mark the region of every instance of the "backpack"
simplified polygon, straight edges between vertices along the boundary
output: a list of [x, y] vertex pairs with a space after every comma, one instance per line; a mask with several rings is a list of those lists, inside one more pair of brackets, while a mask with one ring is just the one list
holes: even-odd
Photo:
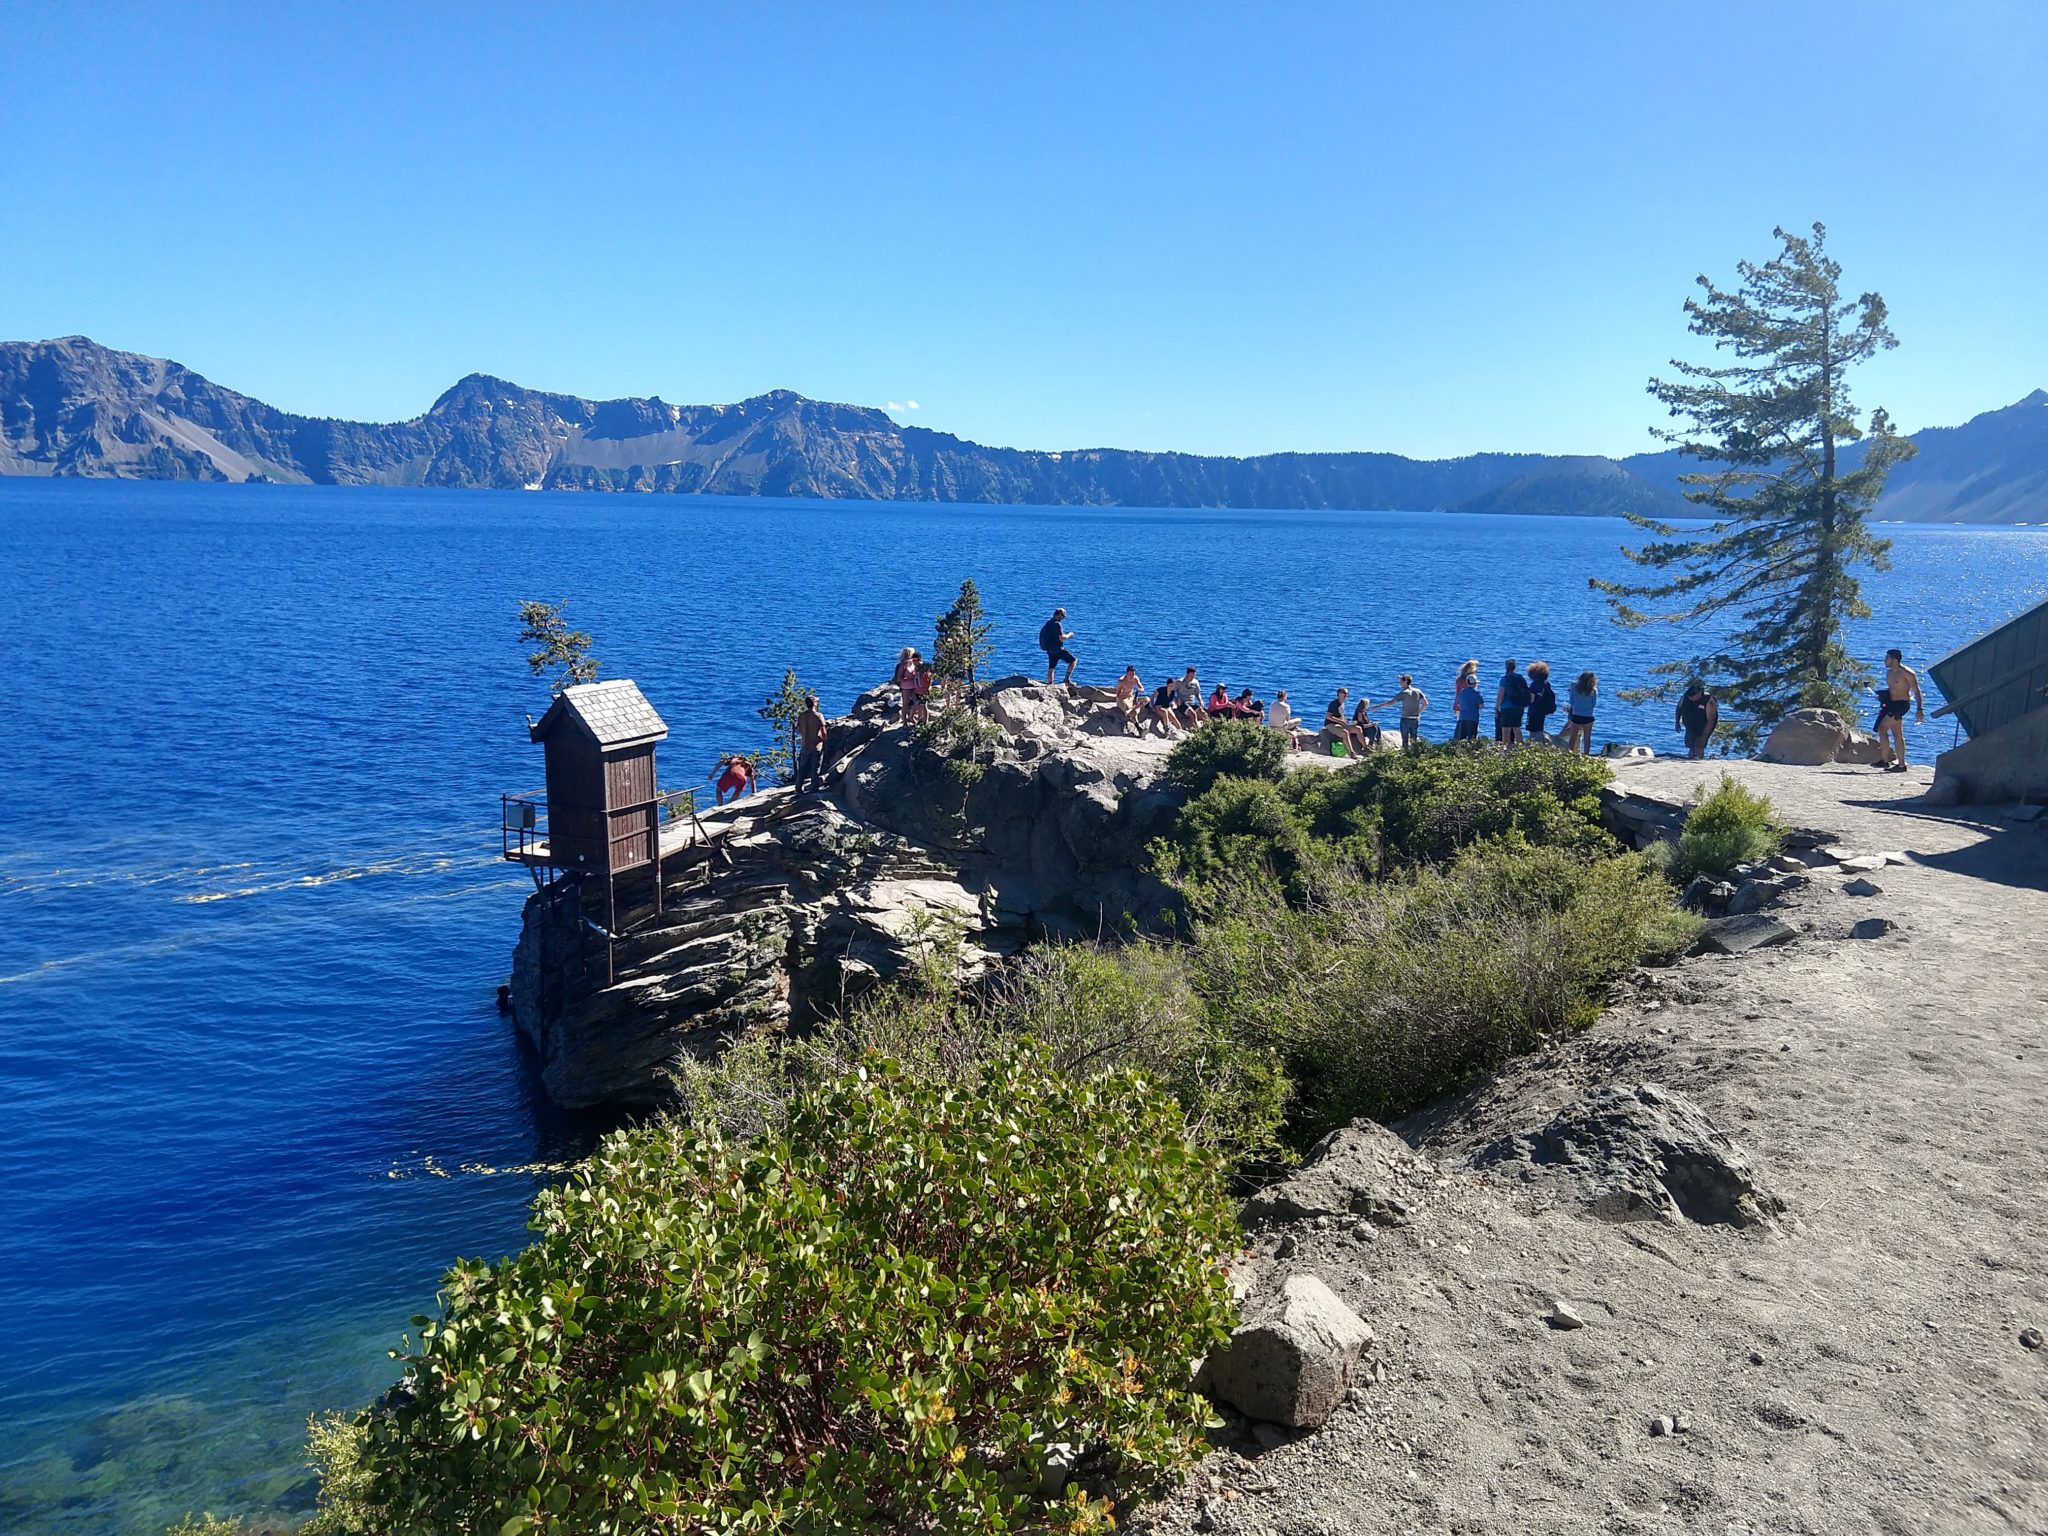
[[1504, 675], [1501, 709], [1519, 711], [1527, 708], [1529, 700], [1529, 687], [1525, 676], [1518, 672]]

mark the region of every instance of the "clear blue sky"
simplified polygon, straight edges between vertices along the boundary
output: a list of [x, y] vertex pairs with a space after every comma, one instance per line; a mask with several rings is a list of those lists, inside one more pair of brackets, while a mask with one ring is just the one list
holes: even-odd
[[1368, 448], [1435, 456], [1492, 448], [1627, 452], [1648, 446], [1645, 377], [1689, 341], [1679, 309], [1694, 275], [1772, 252], [1772, 225], [1826, 220], [1849, 283], [1886, 294], [1903, 347], [1869, 369], [1863, 394], [1911, 427], [1955, 422], [2048, 383], [2048, 6], [2032, 0], [1894, 3], [1366, 5], [1036, 4], [85, 4], [8, 0], [0, 9], [0, 340], [75, 333], [165, 356], [288, 409], [377, 420], [412, 416], [469, 370], [579, 394], [713, 403], [785, 386], [993, 443], [1050, 448], [1105, 445], [1220, 452]]

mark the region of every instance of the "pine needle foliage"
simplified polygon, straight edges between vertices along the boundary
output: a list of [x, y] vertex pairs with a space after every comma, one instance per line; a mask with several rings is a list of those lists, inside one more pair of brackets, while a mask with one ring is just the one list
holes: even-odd
[[[1656, 434], [1708, 467], [1683, 476], [1686, 497], [1716, 519], [1706, 529], [1682, 529], [1636, 514], [1630, 520], [1652, 536], [1626, 556], [1652, 575], [1637, 583], [1592, 579], [1624, 628], [1658, 623], [1715, 632], [1713, 647], [1654, 667], [1657, 683], [1622, 693], [1633, 702], [1670, 698], [1694, 675], [1717, 686], [1738, 746], [1747, 746], [1790, 710], [1808, 705], [1851, 712], [1870, 675], [1844, 647], [1844, 624], [1870, 615], [1855, 570], [1888, 568], [1890, 543], [1871, 534], [1867, 520], [1891, 468], [1915, 452], [1880, 408], [1863, 428], [1849, 390], [1855, 367], [1896, 344], [1883, 298], [1873, 291], [1845, 298], [1839, 264], [1825, 253], [1825, 226], [1815, 223], [1810, 237], [1774, 230], [1782, 249], [1767, 263], [1740, 262], [1738, 286], [1726, 291], [1703, 275], [1685, 306], [1690, 329], [1732, 360], [1714, 366], [1673, 360], [1676, 378], [1650, 380], [1649, 391], [1681, 425]], [[1860, 456], [1845, 451], [1868, 438]]]
[[600, 664], [588, 654], [593, 639], [589, 633], [571, 628], [563, 603], [529, 600], [519, 602], [520, 642], [536, 647], [526, 657], [532, 676], [549, 676], [553, 693], [559, 695], [567, 686], [590, 683], [596, 679]]
[[955, 599], [946, 612], [937, 617], [932, 671], [941, 682], [956, 685], [958, 691], [969, 693], [977, 686], [979, 674], [992, 655], [991, 627], [974, 580], [964, 580]]
[[798, 721], [804, 710], [809, 690], [800, 681], [793, 668], [786, 668], [783, 680], [775, 692], [765, 697], [757, 713], [772, 729], [774, 745], [760, 758], [785, 783], [791, 782], [799, 745]]

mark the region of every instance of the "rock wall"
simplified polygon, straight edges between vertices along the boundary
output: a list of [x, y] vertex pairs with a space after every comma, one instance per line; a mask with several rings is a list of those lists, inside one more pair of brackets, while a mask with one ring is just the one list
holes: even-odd
[[970, 977], [1032, 940], [1159, 928], [1174, 902], [1170, 887], [1144, 873], [1146, 844], [1171, 830], [1181, 798], [1161, 781], [1168, 742], [1127, 737], [1104, 691], [1054, 688], [1013, 677], [988, 688], [983, 708], [998, 734], [970, 755], [951, 756], [893, 723], [893, 701], [877, 690], [831, 727], [828, 790], [803, 797], [772, 789], [700, 818], [710, 842], [664, 860], [663, 913], [653, 913], [651, 877], [621, 881], [619, 932], [607, 981], [605, 940], [590, 919], [602, 913], [602, 893], [559, 883], [528, 898], [513, 962], [512, 1014], [538, 1055], [545, 1091], [565, 1108], [661, 1103], [673, 1067], [750, 1028], [805, 1028], [864, 990], [938, 952], [952, 953]]

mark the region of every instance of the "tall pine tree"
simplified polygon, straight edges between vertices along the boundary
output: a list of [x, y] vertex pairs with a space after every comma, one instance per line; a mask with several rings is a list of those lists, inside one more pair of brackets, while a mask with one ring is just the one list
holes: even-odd
[[1653, 536], [1626, 557], [1655, 575], [1634, 584], [1593, 579], [1622, 626], [1673, 625], [1714, 634], [1714, 648], [1656, 665], [1657, 684], [1623, 692], [1631, 700], [1669, 698], [1693, 675], [1716, 686], [1735, 742], [1748, 745], [1794, 707], [1815, 706], [1851, 712], [1871, 673], [1844, 648], [1844, 623], [1869, 616], [1855, 569], [1888, 569], [1890, 543], [1871, 534], [1867, 520], [1891, 467], [1915, 452], [1882, 410], [1873, 411], [1861, 454], [1844, 452], [1865, 437], [1848, 389], [1854, 367], [1897, 344], [1878, 293], [1843, 298], [1840, 265], [1825, 254], [1825, 228], [1816, 222], [1810, 239], [1776, 229], [1782, 249], [1768, 264], [1738, 263], [1740, 284], [1729, 292], [1700, 276], [1701, 295], [1686, 300], [1689, 329], [1734, 360], [1717, 367], [1674, 360], [1675, 379], [1652, 379], [1648, 389], [1682, 425], [1656, 434], [1710, 467], [1683, 476], [1686, 499], [1711, 511], [1712, 526], [1687, 531], [1638, 515], [1630, 519]]

